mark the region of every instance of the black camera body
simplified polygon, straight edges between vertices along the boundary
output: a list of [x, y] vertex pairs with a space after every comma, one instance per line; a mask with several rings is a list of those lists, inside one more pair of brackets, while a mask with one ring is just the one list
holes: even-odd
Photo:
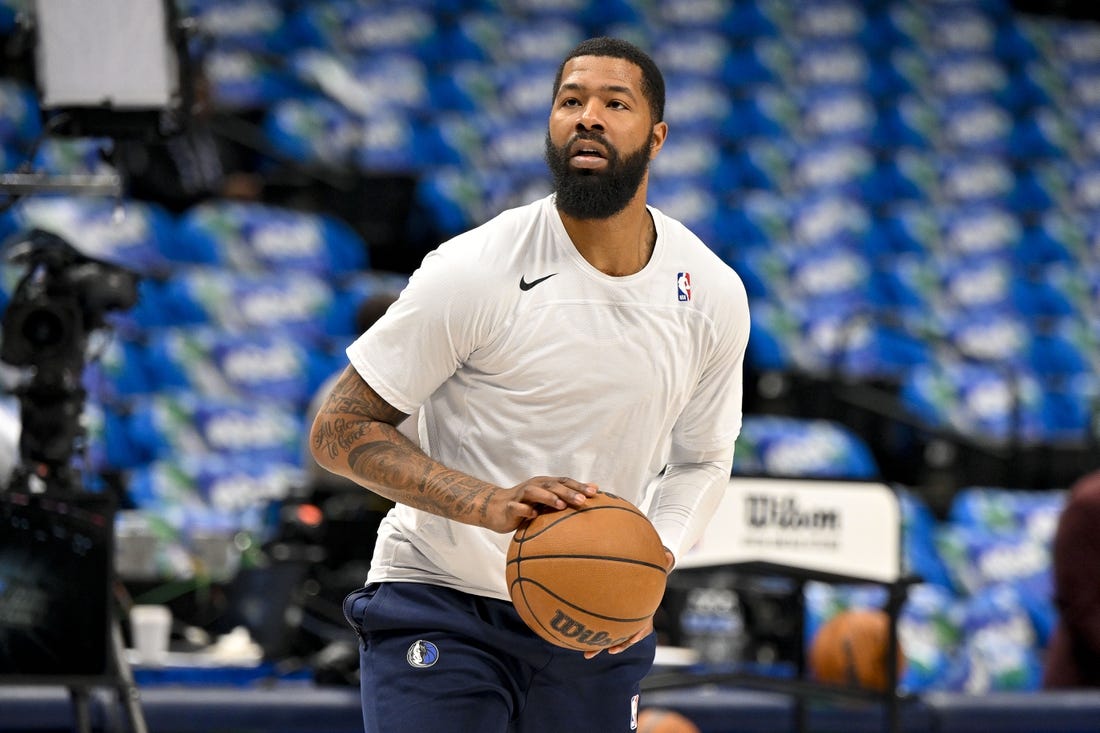
[[77, 489], [72, 479], [70, 463], [82, 434], [80, 422], [85, 396], [82, 381], [89, 335], [104, 325], [107, 312], [126, 309], [136, 304], [138, 276], [125, 268], [86, 256], [56, 234], [35, 228], [9, 247], [9, 262], [28, 268], [17, 284], [0, 325], [0, 360], [13, 366], [28, 368], [29, 378], [15, 390], [20, 400], [21, 423], [20, 452], [22, 464], [13, 477], [13, 485], [34, 475], [46, 483], [46, 488], [70, 494]]

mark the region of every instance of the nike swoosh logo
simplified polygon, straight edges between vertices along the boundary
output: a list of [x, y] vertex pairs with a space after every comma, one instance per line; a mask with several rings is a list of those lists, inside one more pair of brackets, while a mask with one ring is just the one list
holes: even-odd
[[529, 282], [526, 281], [524, 276], [521, 275], [519, 286], [522, 291], [527, 291], [546, 280], [557, 274], [558, 273], [552, 273]]

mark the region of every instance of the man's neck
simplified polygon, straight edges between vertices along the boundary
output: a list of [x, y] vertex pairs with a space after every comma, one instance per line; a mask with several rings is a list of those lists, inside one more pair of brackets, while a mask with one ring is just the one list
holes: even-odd
[[577, 251], [594, 267], [607, 275], [619, 277], [633, 274], [643, 269], [651, 257], [656, 239], [655, 225], [645, 203], [645, 190], [643, 186], [634, 198], [622, 211], [606, 219], [575, 219], [558, 210], [564, 226]]

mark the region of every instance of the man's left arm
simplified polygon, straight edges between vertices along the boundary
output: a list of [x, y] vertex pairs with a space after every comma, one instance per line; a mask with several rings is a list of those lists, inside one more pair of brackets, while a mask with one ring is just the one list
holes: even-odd
[[727, 460], [706, 462], [670, 464], [654, 488], [654, 498], [648, 514], [665, 546], [676, 561], [699, 540], [721, 501], [728, 486], [732, 468], [732, 456]]

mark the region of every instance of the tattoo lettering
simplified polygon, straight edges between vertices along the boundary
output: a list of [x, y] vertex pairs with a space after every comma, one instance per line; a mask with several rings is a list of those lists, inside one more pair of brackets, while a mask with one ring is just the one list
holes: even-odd
[[371, 482], [401, 490], [412, 475], [417, 477], [410, 491], [402, 492], [401, 502], [429, 512], [458, 519], [467, 518], [476, 513], [485, 516], [490, 495], [485, 494], [486, 484], [462, 473], [441, 467], [411, 446], [406, 447], [387, 441], [370, 441], [357, 446], [347, 453], [348, 466], [356, 474]]
[[330, 395], [327, 410], [333, 413], [342, 413], [393, 424], [401, 421], [406, 415], [391, 406], [383, 399], [353, 371], [349, 368], [337, 382]]

